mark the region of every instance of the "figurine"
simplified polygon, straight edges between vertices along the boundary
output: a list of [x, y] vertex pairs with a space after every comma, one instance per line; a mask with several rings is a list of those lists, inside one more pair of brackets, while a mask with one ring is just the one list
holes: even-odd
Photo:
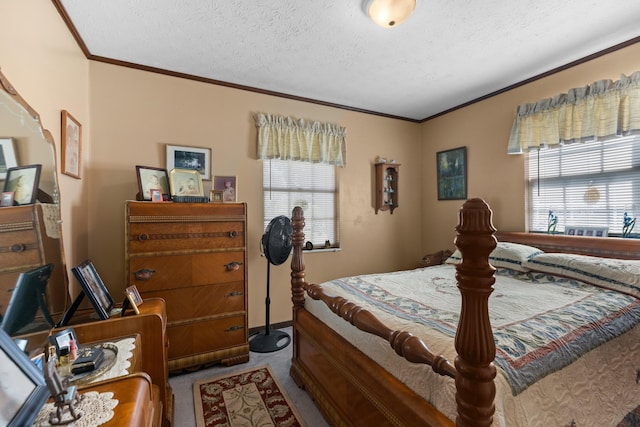
[[[47, 363], [44, 372], [45, 381], [53, 399], [56, 410], [50, 413], [49, 422], [52, 425], [63, 425], [68, 424], [79, 419], [83, 415], [77, 411], [75, 405], [80, 403], [84, 396], [79, 395], [75, 386], [65, 387], [56, 368], [56, 363], [55, 359], [50, 359]], [[65, 420], [65, 408], [68, 408], [71, 418]]]

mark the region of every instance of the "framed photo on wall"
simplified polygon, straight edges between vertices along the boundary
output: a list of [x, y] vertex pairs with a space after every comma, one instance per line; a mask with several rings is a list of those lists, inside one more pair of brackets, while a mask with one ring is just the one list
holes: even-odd
[[437, 182], [438, 200], [463, 200], [467, 198], [467, 152], [466, 147], [457, 148], [436, 153], [437, 167]]
[[179, 169], [186, 169], [198, 171], [203, 180], [211, 180], [211, 149], [207, 148], [191, 147], [171, 145], [166, 146], [166, 170]]
[[0, 180], [5, 180], [8, 169], [18, 166], [14, 142], [12, 138], [0, 138]]
[[222, 202], [237, 202], [237, 176], [215, 176], [213, 184], [213, 190], [222, 191]]
[[38, 163], [37, 165], [33, 165], [11, 168], [8, 169], [3, 191], [3, 192], [13, 192], [14, 202], [20, 205], [34, 204], [37, 198], [40, 175], [42, 166]]
[[61, 133], [61, 172], [78, 179], [81, 179], [80, 173], [81, 161], [82, 137], [81, 132], [82, 126], [68, 111], [62, 110]]

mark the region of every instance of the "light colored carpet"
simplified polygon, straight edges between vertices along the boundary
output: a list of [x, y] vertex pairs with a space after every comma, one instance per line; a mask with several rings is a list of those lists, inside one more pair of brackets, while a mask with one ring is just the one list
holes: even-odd
[[[196, 427], [193, 395], [193, 382], [199, 381], [245, 370], [254, 367], [268, 364], [308, 427], [328, 427], [328, 423], [324, 419], [307, 393], [296, 385], [289, 375], [292, 353], [292, 343], [285, 348], [273, 353], [250, 353], [250, 362], [229, 367], [217, 366], [195, 372], [170, 377], [169, 381], [173, 389], [174, 397], [174, 413], [175, 427]], [[291, 335], [291, 328], [281, 329]]]

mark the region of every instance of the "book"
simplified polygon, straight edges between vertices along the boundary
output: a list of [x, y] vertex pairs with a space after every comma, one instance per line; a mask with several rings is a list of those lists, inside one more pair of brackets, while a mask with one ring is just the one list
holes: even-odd
[[97, 368], [104, 358], [104, 350], [100, 345], [95, 347], [82, 348], [78, 350], [78, 357], [71, 363], [71, 372], [75, 374], [92, 371]]

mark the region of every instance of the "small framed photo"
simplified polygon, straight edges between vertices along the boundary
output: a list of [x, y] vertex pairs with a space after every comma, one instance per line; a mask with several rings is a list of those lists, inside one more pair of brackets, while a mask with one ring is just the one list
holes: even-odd
[[70, 347], [70, 343], [73, 339], [76, 343], [76, 345], [80, 345], [79, 344], [74, 328], [66, 328], [66, 329], [53, 333], [49, 337], [49, 343], [56, 348], [56, 352], [59, 354], [61, 349], [64, 347]]
[[46, 384], [43, 374], [29, 358], [16, 344], [4, 330], [0, 329], [0, 376], [3, 386], [3, 403], [0, 412], [0, 424], [10, 427], [30, 426], [49, 397], [50, 393]]
[[13, 138], [0, 138], [0, 180], [5, 180], [9, 168], [13, 168], [18, 166], [14, 142]]
[[0, 200], [0, 207], [6, 207], [13, 206], [14, 202], [14, 192], [2, 192], [2, 196]]
[[169, 178], [166, 169], [152, 167], [146, 166], [136, 165], [136, 170], [138, 185], [138, 189], [141, 200], [151, 201], [158, 201], [152, 198], [151, 190], [160, 190], [161, 193], [160, 202], [163, 198], [163, 194], [168, 200], [170, 193]]
[[37, 198], [39, 182], [41, 170], [41, 164], [33, 165], [11, 168], [8, 169], [3, 192], [14, 192], [14, 201], [20, 205], [34, 204]]
[[174, 196], [204, 196], [204, 192], [201, 175], [197, 170], [183, 169], [172, 169], [170, 173], [170, 180], [171, 194]]
[[191, 147], [171, 145], [166, 146], [166, 170], [179, 169], [184, 169], [199, 171], [202, 180], [211, 180], [211, 149], [207, 148]]
[[91, 261], [87, 260], [71, 269], [79, 282], [84, 293], [89, 299], [100, 318], [103, 320], [109, 319], [111, 311], [114, 307], [114, 301]]
[[162, 202], [163, 200], [163, 194], [161, 190], [157, 189], [152, 189], [150, 190], [151, 196], [151, 201], [154, 202]]
[[136, 286], [132, 284], [132, 286], [126, 288], [125, 293], [130, 306], [132, 307], [136, 314], [139, 314], [140, 312], [138, 307], [144, 302]]
[[68, 111], [62, 110], [61, 133], [61, 171], [65, 174], [80, 179], [82, 136], [81, 134], [82, 126]]
[[223, 192], [222, 202], [237, 202], [237, 176], [214, 176], [213, 189], [216, 190]]
[[437, 184], [438, 200], [463, 200], [467, 198], [467, 151], [465, 146], [459, 148], [443, 151], [436, 153], [437, 159]]
[[219, 203], [223, 202], [223, 191], [221, 190], [211, 190], [210, 193], [210, 201], [213, 203]]

